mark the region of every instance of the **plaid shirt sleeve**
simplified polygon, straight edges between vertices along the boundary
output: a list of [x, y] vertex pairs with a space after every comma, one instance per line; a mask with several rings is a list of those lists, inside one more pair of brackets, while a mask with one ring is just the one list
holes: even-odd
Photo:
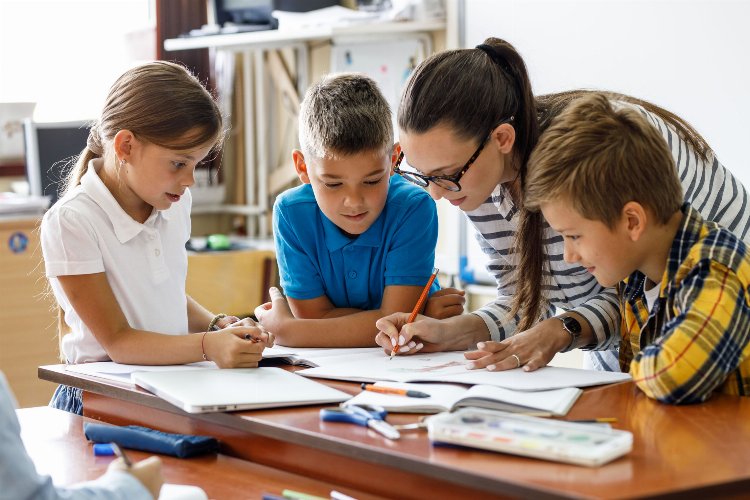
[[630, 372], [639, 388], [649, 396], [662, 402], [674, 404], [703, 402], [737, 370], [739, 366], [750, 359], [750, 308], [748, 304], [747, 283], [737, 272], [718, 262], [706, 259], [702, 259], [689, 269], [683, 269], [688, 272], [671, 293], [673, 298], [666, 307], [674, 308], [669, 321], [664, 324], [658, 338], [635, 356], [630, 367]]

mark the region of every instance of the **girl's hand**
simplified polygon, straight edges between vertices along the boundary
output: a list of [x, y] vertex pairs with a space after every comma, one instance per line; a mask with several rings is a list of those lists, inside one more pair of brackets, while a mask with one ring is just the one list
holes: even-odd
[[269, 289], [269, 294], [272, 300], [259, 306], [255, 309], [254, 313], [265, 330], [279, 334], [284, 331], [284, 326], [295, 319], [293, 314], [286, 299], [277, 288], [273, 287]]
[[446, 288], [437, 291], [430, 296], [425, 306], [424, 315], [436, 319], [443, 319], [462, 314], [464, 312], [465, 292], [454, 288]]
[[388, 355], [397, 342], [399, 346], [398, 354], [413, 354], [417, 352], [436, 352], [450, 349], [447, 340], [447, 335], [442, 321], [420, 315], [411, 323], [406, 323], [410, 315], [409, 313], [398, 312], [377, 320], [376, 327], [380, 330], [375, 339], [376, 343], [382, 347]]
[[146, 489], [150, 492], [154, 499], [158, 499], [160, 490], [164, 482], [162, 475], [162, 463], [159, 457], [151, 456], [151, 457], [133, 464], [129, 469], [120, 457], [109, 464], [108, 470], [120, 470], [131, 474], [143, 484]]
[[219, 368], [252, 368], [257, 367], [259, 362], [262, 358], [262, 352], [265, 347], [273, 344], [273, 336], [257, 327], [233, 326], [219, 331], [205, 334], [203, 341], [204, 351], [209, 360], [214, 361]]
[[[252, 340], [264, 343], [266, 347], [272, 347], [274, 344], [274, 335], [264, 329], [262, 325], [254, 320], [250, 317], [246, 317], [231, 324], [230, 326], [234, 328], [240, 327], [244, 327], [245, 337], [246, 340]], [[242, 332], [239, 330], [232, 330], [232, 332]]]
[[541, 322], [528, 330], [516, 334], [500, 342], [490, 341], [477, 343], [477, 350], [464, 353], [466, 358], [473, 361], [469, 368], [485, 368], [490, 371], [497, 371], [513, 369], [523, 367], [523, 371], [532, 371], [545, 366], [549, 363], [559, 350], [565, 348], [570, 339], [561, 335], [560, 321], [553, 318]]

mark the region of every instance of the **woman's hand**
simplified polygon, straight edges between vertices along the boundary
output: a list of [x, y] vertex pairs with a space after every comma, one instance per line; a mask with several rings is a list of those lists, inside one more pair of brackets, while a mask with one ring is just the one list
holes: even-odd
[[399, 345], [398, 354], [413, 354], [417, 352], [435, 352], [449, 350], [449, 344], [446, 340], [447, 333], [441, 321], [420, 315], [416, 317], [415, 321], [407, 324], [410, 313], [398, 312], [377, 320], [376, 327], [380, 330], [375, 339], [377, 344], [381, 346], [389, 355], [395, 345]]
[[424, 315], [436, 319], [443, 319], [459, 315], [464, 312], [465, 292], [454, 288], [446, 288], [437, 291], [431, 295], [427, 301], [424, 311]]
[[153, 456], [133, 464], [128, 468], [120, 457], [109, 464], [108, 470], [117, 470], [124, 471], [131, 474], [142, 483], [155, 499], [159, 498], [159, 493], [164, 482], [162, 474], [162, 463], [159, 457]]
[[497, 371], [513, 369], [523, 367], [523, 371], [532, 371], [547, 365], [560, 350], [565, 348], [570, 341], [570, 337], [562, 328], [559, 320], [553, 318], [542, 321], [528, 330], [516, 334], [500, 342], [490, 341], [477, 343], [477, 350], [468, 352], [464, 354], [466, 358], [473, 361], [469, 368], [485, 368], [490, 371]]

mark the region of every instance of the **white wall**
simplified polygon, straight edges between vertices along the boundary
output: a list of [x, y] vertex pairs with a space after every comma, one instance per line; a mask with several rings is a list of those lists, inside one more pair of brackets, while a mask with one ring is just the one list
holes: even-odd
[[[465, 47], [473, 47], [489, 36], [500, 37], [513, 44], [526, 61], [534, 92], [538, 94], [583, 87], [617, 91], [649, 100], [683, 117], [705, 137], [721, 161], [745, 186], [750, 187], [750, 162], [744, 150], [750, 141], [750, 30], [747, 25], [750, 18], [750, 0], [458, 0], [464, 2], [464, 16], [459, 31]], [[479, 271], [486, 260], [473, 237], [473, 228], [469, 228], [466, 236], [469, 266]], [[488, 280], [490, 276], [480, 271], [477, 279]]]
[[534, 91], [538, 94], [580, 87], [598, 88], [623, 92], [655, 102], [685, 118], [707, 139], [719, 158], [746, 186], [750, 186], [750, 162], [743, 150], [750, 137], [750, 2], [741, 0], [577, 0], [465, 0], [465, 46], [475, 46], [488, 36], [498, 36], [512, 43], [523, 56], [528, 66]]

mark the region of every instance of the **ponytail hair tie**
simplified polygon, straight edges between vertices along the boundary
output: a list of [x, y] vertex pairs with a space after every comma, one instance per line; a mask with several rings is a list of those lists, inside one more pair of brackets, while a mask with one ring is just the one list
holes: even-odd
[[103, 148], [101, 143], [101, 139], [99, 135], [98, 127], [95, 125], [91, 127], [87, 140], [86, 146], [91, 152], [100, 157], [103, 156]]
[[500, 56], [497, 52], [491, 45], [485, 44], [481, 44], [474, 47], [486, 53], [491, 59], [495, 63], [503, 69], [507, 74], [512, 75], [510, 67], [505, 59]]

